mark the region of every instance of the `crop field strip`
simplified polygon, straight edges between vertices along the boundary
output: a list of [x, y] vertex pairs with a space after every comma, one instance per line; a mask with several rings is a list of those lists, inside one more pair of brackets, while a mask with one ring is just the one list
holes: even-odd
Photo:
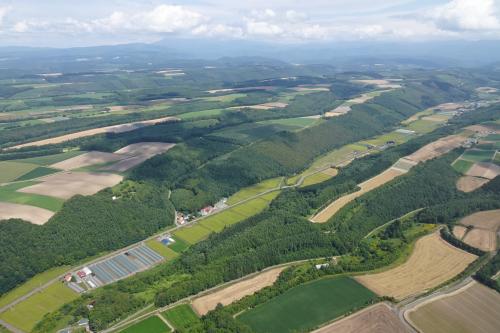
[[324, 323], [339, 317], [352, 310], [363, 306], [375, 298], [373, 293], [349, 277], [334, 277], [336, 278], [323, 279], [315, 281], [293, 288], [263, 304], [242, 313], [235, 318], [250, 326], [257, 333], [271, 332], [276, 333], [283, 333], [310, 330]]
[[151, 316], [119, 332], [124, 333], [167, 333], [171, 332], [170, 328], [167, 325], [162, 319], [157, 316]]
[[161, 313], [161, 314], [176, 330], [180, 330], [184, 329], [189, 326], [200, 321], [200, 320], [193, 310], [189, 304], [182, 304], [175, 307]]
[[455, 236], [461, 239], [466, 243], [472, 246], [480, 249], [484, 251], [493, 251], [497, 249], [497, 233], [500, 228], [500, 210], [491, 210], [489, 211], [483, 211], [472, 214], [460, 220], [454, 228], [454, 232], [460, 230], [464, 231]]

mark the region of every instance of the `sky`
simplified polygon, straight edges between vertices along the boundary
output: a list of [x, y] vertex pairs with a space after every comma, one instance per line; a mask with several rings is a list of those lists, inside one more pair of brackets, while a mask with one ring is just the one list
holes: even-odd
[[180, 0], [176, 1], [150, 0], [89, 0], [81, 1], [59, 0], [0, 0], [0, 46], [15, 45], [65, 47], [115, 44], [135, 42], [154, 42], [166, 37], [204, 38], [292, 43], [343, 41], [422, 41], [445, 40], [500, 40], [500, 0], [282, 0]]

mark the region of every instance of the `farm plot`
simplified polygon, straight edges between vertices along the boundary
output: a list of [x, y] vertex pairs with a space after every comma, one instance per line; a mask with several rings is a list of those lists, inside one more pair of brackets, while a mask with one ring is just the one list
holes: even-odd
[[380, 174], [358, 185], [361, 189], [356, 192], [345, 195], [334, 201], [324, 209], [312, 217], [311, 221], [315, 223], [325, 223], [342, 208], [353, 200], [374, 189], [377, 188], [399, 176], [406, 173], [405, 171], [391, 167]]
[[459, 221], [459, 225], [455, 227], [461, 227], [466, 226], [472, 229], [465, 235], [464, 242], [470, 245], [485, 251], [494, 251], [497, 246], [497, 232], [500, 228], [500, 210], [491, 210], [489, 211], [484, 211], [475, 213], [468, 216]]
[[412, 154], [405, 158], [417, 162], [423, 162], [440, 156], [447, 153], [452, 150], [461, 146], [465, 142], [467, 138], [457, 135], [451, 135], [433, 142], [421, 148]]
[[336, 170], [338, 169], [330, 168], [324, 171], [315, 173], [311, 175], [309, 175], [305, 177], [303, 182], [300, 186], [300, 187], [304, 187], [320, 183], [325, 181], [337, 175], [338, 171]]
[[279, 267], [258, 274], [252, 277], [236, 283], [207, 295], [195, 299], [192, 304], [193, 308], [199, 315], [203, 315], [216, 308], [217, 304], [228, 305], [246, 296], [251, 295], [264, 288], [273, 284], [285, 267]]
[[176, 145], [171, 143], [155, 142], [142, 142], [138, 143], [132, 144], [115, 151], [114, 155], [122, 156], [121, 160], [109, 166], [106, 166], [100, 169], [107, 171], [124, 172], [136, 166], [150, 158], [156, 155], [161, 154], [166, 152]]
[[433, 298], [426, 302], [420, 304], [405, 313], [405, 317], [420, 331], [427, 333], [441, 333], [450, 332], [471, 333], [475, 332], [494, 333], [498, 332], [500, 325], [500, 294], [474, 281], [464, 287], [450, 294]]
[[455, 237], [461, 240], [465, 235], [467, 231], [467, 228], [463, 226], [457, 225], [453, 227], [453, 233]]
[[53, 168], [64, 170], [72, 170], [88, 166], [108, 163], [120, 160], [124, 158], [124, 156], [119, 155], [111, 153], [100, 152], [96, 151], [92, 151], [77, 156], [51, 165], [52, 169]]
[[393, 312], [389, 306], [384, 303], [379, 303], [331, 324], [312, 332], [313, 333], [407, 333], [411, 332], [399, 319], [395, 312]]
[[16, 162], [31, 163], [43, 166], [49, 166], [49, 165], [57, 163], [61, 161], [66, 160], [79, 155], [85, 153], [84, 151], [74, 150], [70, 150], [72, 151], [69, 151], [57, 154], [42, 156], [16, 160]]
[[179, 253], [178, 253], [172, 249], [161, 242], [155, 239], [151, 239], [151, 240], [146, 241], [146, 245], [154, 251], [159, 254], [163, 257], [168, 260], [174, 259], [179, 256]]
[[399, 300], [422, 293], [445, 282], [460, 273], [472, 262], [478, 257], [454, 247], [442, 239], [437, 232], [419, 239], [416, 243], [415, 248], [409, 259], [404, 264], [384, 272], [359, 276], [355, 278], [365, 286], [379, 295], [390, 296]]
[[31, 332], [37, 322], [41, 320], [47, 313], [55, 311], [65, 304], [77, 298], [78, 294], [65, 286], [64, 284], [58, 282], [52, 284], [45, 289], [31, 296], [0, 314], [0, 318], [10, 324], [27, 332]]
[[334, 319], [354, 309], [361, 307], [374, 299], [376, 295], [349, 277], [338, 277], [327, 279], [317, 280], [294, 288], [280, 295], [261, 305], [247, 311], [238, 316], [237, 319], [248, 325], [257, 333], [271, 332], [276, 333], [284, 333], [310, 330], [324, 323]]
[[52, 211], [45, 209], [37, 207], [26, 205], [12, 203], [0, 202], [0, 220], [14, 219], [21, 219], [30, 222], [34, 224], [41, 225], [45, 224], [54, 214]]
[[497, 165], [493, 163], [489, 163], [479, 162], [481, 163], [476, 163], [467, 171], [466, 175], [469, 176], [485, 178], [490, 180], [494, 178], [499, 175], [500, 175], [500, 166]]
[[177, 330], [181, 330], [187, 327], [200, 321], [200, 320], [191, 307], [187, 304], [181, 304], [162, 313], [161, 315]]
[[40, 166], [36, 168], [16, 179], [15, 180], [15, 181], [19, 181], [32, 180], [58, 172], [59, 172], [59, 170], [51, 168]]
[[474, 163], [473, 162], [460, 159], [457, 159], [452, 165], [453, 168], [458, 172], [462, 174], [466, 174], [468, 170], [472, 167]]
[[64, 200], [44, 195], [30, 194], [18, 192], [17, 190], [39, 183], [35, 181], [24, 181], [13, 183], [8, 185], [0, 186], [0, 201], [24, 205], [28, 205], [37, 207], [49, 210], [54, 212], [59, 210], [62, 207]]
[[488, 179], [481, 178], [477, 177], [467, 176], [461, 176], [457, 181], [456, 186], [459, 191], [466, 192], [471, 192], [481, 187], [489, 181]]
[[36, 164], [27, 163], [23, 163], [11, 161], [4, 161], [0, 163], [0, 183], [5, 183], [13, 181], [38, 167]]
[[166, 333], [171, 332], [171, 330], [164, 321], [157, 316], [152, 316], [145, 319], [119, 332], [124, 333]]
[[105, 188], [113, 186], [119, 183], [124, 178], [116, 174], [104, 173], [70, 172], [69, 171], [47, 176], [43, 178], [43, 182], [17, 190], [18, 192], [45, 195], [62, 199], [68, 199], [77, 194], [84, 195], [92, 195]]
[[93, 272], [92, 276], [87, 278], [96, 286], [100, 286], [108, 284], [149, 268], [163, 261], [163, 257], [145, 245], [140, 245], [133, 248], [94, 264], [88, 266], [88, 268]]
[[80, 138], [85, 137], [91, 136], [104, 133], [121, 133], [131, 131], [142, 127], [154, 125], [154, 124], [163, 122], [172, 121], [178, 120], [178, 118], [172, 117], [165, 117], [156, 119], [134, 122], [125, 124], [109, 126], [87, 130], [77, 132], [60, 136], [42, 140], [31, 142], [10, 147], [7, 149], [17, 149], [30, 146], [42, 146], [52, 144], [56, 144]]
[[491, 150], [469, 149], [461, 156], [461, 159], [473, 162], [489, 162], [493, 159], [496, 152], [497, 151]]
[[243, 200], [247, 199], [264, 192], [273, 189], [278, 188], [282, 180], [282, 176], [277, 178], [274, 178], [263, 181], [252, 186], [246, 187], [237, 192], [227, 199], [227, 205], [232, 205]]

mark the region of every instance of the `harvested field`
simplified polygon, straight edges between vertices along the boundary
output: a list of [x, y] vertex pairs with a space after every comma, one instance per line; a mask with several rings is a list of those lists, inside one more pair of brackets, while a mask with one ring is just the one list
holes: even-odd
[[421, 118], [422, 120], [436, 122], [446, 122], [450, 117], [451, 116], [443, 115], [430, 115], [432, 116], [428, 116]]
[[359, 191], [345, 195], [336, 200], [329, 205], [327, 207], [311, 218], [311, 221], [317, 223], [322, 223], [326, 222], [343, 207], [355, 199], [372, 190], [384, 184], [405, 173], [403, 170], [397, 169], [391, 167], [378, 175], [358, 185], [361, 189]]
[[437, 106], [436, 109], [447, 111], [450, 111], [459, 109], [465, 106], [461, 103], [444, 103]]
[[466, 192], [471, 192], [479, 188], [488, 182], [490, 180], [486, 179], [477, 177], [467, 176], [461, 176], [457, 181], [456, 186], [459, 191]]
[[41, 225], [45, 224], [54, 214], [52, 211], [45, 209], [37, 207], [26, 205], [12, 203], [0, 202], [0, 221], [13, 218], [17, 218], [25, 220], [30, 222], [34, 224]]
[[406, 312], [405, 316], [419, 331], [427, 333], [442, 333], [449, 332], [472, 333], [478, 332], [487, 333], [495, 333], [499, 331], [500, 325], [500, 294], [493, 290], [473, 281], [462, 288], [448, 295], [440, 296], [418, 305], [414, 308]]
[[172, 117], [163, 117], [156, 119], [141, 121], [124, 124], [109, 126], [87, 130], [77, 132], [60, 136], [42, 140], [26, 143], [7, 148], [10, 149], [16, 149], [31, 146], [41, 146], [51, 144], [56, 144], [71, 140], [103, 133], [119, 133], [131, 131], [142, 127], [154, 125], [154, 124], [164, 122], [178, 120], [178, 118]]
[[287, 103], [277, 102], [268, 102], [270, 103], [266, 103], [255, 105], [245, 106], [245, 107], [254, 109], [263, 110], [268, 110], [278, 108], [284, 108], [288, 106], [288, 104]]
[[424, 237], [417, 241], [413, 252], [408, 260], [403, 264], [397, 267], [384, 272], [355, 277], [358, 281], [379, 295], [391, 296], [399, 300], [415, 295], [420, 294], [449, 280], [461, 272], [472, 262], [477, 258], [476, 256], [454, 247], [442, 239], [437, 232]]
[[251, 295], [264, 288], [273, 284], [285, 267], [279, 267], [260, 273], [257, 275], [248, 279], [241, 281], [207, 295], [201, 297], [194, 300], [192, 304], [193, 308], [199, 315], [203, 315], [216, 308], [217, 304], [229, 305], [235, 301], [239, 300], [246, 296]]
[[51, 167], [64, 170], [71, 170], [80, 168], [92, 165], [103, 164], [123, 159], [125, 157], [116, 154], [94, 151], [93, 151], [56, 163], [51, 165]]
[[312, 332], [313, 333], [400, 333], [411, 332], [399, 319], [397, 315], [393, 312], [389, 306], [384, 303], [379, 303], [374, 305], [338, 321]]
[[492, 179], [499, 175], [500, 175], [500, 166], [497, 165], [493, 163], [479, 162], [481, 163], [476, 163], [467, 171], [466, 175], [469, 176], [479, 177], [488, 179]]
[[129, 145], [118, 150], [113, 154], [118, 155], [124, 155], [120, 161], [109, 166], [104, 167], [100, 170], [120, 172], [126, 171], [140, 164], [150, 158], [156, 155], [166, 152], [176, 145], [171, 143], [155, 142], [142, 142]]
[[474, 247], [484, 251], [492, 251], [496, 250], [496, 232], [475, 228], [468, 232], [463, 241], [468, 244]]
[[497, 231], [500, 227], [500, 209], [495, 210], [491, 210], [478, 212], [470, 215], [462, 219], [459, 223], [466, 226], [472, 225], [472, 227], [485, 229], [491, 231]]
[[487, 135], [488, 134], [492, 134], [497, 133], [495, 134], [500, 134], [500, 131], [496, 130], [494, 127], [485, 125], [472, 125], [464, 128], [478, 133]]
[[18, 192], [44, 195], [64, 199], [68, 199], [77, 194], [86, 195], [92, 195], [105, 188], [113, 186], [119, 183], [124, 177], [115, 174], [105, 173], [69, 172], [69, 171], [47, 176], [43, 178], [43, 182], [20, 189]]
[[463, 226], [457, 225], [453, 227], [453, 233], [456, 238], [461, 239], [463, 238], [467, 231], [467, 228]]
[[451, 135], [431, 143], [421, 148], [412, 154], [405, 158], [417, 162], [423, 162], [440, 156], [452, 150], [461, 146], [465, 142], [467, 138], [457, 135]]

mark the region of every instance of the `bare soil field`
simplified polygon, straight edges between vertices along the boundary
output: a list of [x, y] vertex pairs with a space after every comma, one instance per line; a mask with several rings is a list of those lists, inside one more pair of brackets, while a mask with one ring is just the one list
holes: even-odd
[[423, 237], [416, 242], [415, 248], [409, 259], [403, 264], [387, 271], [379, 273], [364, 275], [356, 277], [356, 280], [379, 295], [391, 296], [399, 300], [422, 293], [445, 282], [460, 273], [472, 262], [478, 257], [462, 250], [454, 247], [442, 239], [437, 231], [436, 233]]
[[435, 109], [437, 109], [445, 111], [451, 111], [456, 110], [465, 106], [464, 105], [463, 103], [444, 103], [435, 107]]
[[17, 204], [12, 203], [0, 202], [0, 220], [4, 220], [13, 218], [17, 218], [25, 220], [30, 222], [34, 224], [41, 225], [45, 224], [55, 213], [46, 209], [45, 209], [27, 205]]
[[461, 240], [463, 238], [467, 231], [467, 228], [463, 226], [457, 225], [453, 227], [453, 233], [455, 237]]
[[279, 275], [286, 267], [279, 267], [264, 272], [245, 280], [241, 281], [222, 289], [218, 290], [213, 293], [203, 296], [194, 300], [192, 304], [193, 308], [199, 315], [203, 315], [216, 308], [218, 303], [225, 305], [231, 304], [233, 302], [241, 299], [246, 296], [251, 295], [264, 288], [271, 285], [275, 282]]
[[58, 169], [67, 170], [71, 170], [76, 169], [87, 166], [107, 163], [120, 160], [124, 158], [124, 156], [119, 155], [111, 153], [100, 152], [96, 151], [92, 151], [57, 163], [51, 165], [51, 167]]
[[451, 135], [431, 143], [421, 148], [412, 154], [405, 158], [416, 162], [423, 162], [440, 156], [452, 150], [461, 146], [466, 140], [466, 138], [458, 135]]
[[485, 178], [490, 180], [494, 178], [499, 175], [500, 175], [500, 166], [497, 165], [493, 163], [481, 162], [477, 162], [479, 163], [475, 163], [467, 172], [466, 175], [469, 176]]
[[25, 147], [30, 146], [41, 146], [51, 144], [56, 144], [75, 139], [104, 133], [120, 133], [134, 130], [141, 127], [150, 126], [162, 122], [178, 120], [178, 118], [172, 117], [164, 117], [155, 119], [135, 122], [124, 124], [109, 126], [87, 130], [77, 132], [56, 137], [32, 142], [27, 143], [13, 146], [6, 149], [16, 149]]
[[156, 155], [163, 153], [167, 151], [176, 145], [171, 143], [155, 142], [143, 142], [129, 145], [118, 150], [113, 154], [120, 155], [125, 158], [109, 166], [104, 167], [100, 170], [112, 171], [117, 172], [124, 172], [136, 166], [150, 158]]
[[490, 180], [486, 179], [477, 177], [469, 176], [461, 176], [457, 181], [456, 186], [459, 191], [466, 192], [471, 192], [479, 188], [488, 182]]
[[368, 192], [384, 184], [405, 173], [404, 171], [398, 169], [390, 168], [376, 176], [358, 185], [361, 189], [359, 191], [345, 195], [336, 200], [329, 205], [317, 214], [311, 218], [311, 221], [317, 223], [325, 223], [335, 214], [342, 208], [350, 202]]
[[500, 326], [500, 294], [493, 290], [473, 281], [464, 287], [448, 295], [440, 296], [420, 304], [405, 313], [405, 317], [409, 320], [412, 325], [422, 332], [429, 333], [445, 333], [449, 332], [468, 333], [473, 333], [477, 332], [486, 333], [498, 333]]
[[500, 134], [500, 131], [497, 130], [492, 127], [487, 126], [483, 125], [472, 125], [464, 128], [481, 134], [494, 134], [492, 133]]
[[311, 333], [407, 333], [411, 331], [401, 322], [396, 314], [391, 310], [389, 306], [384, 303], [378, 303], [338, 321], [314, 331]]
[[482, 229], [474, 228], [468, 232], [463, 240], [466, 243], [474, 247], [484, 251], [492, 251], [496, 250], [496, 232], [486, 230]]
[[401, 87], [401, 85], [392, 83], [390, 81], [382, 79], [365, 79], [361, 80], [352, 80], [352, 82], [354, 82], [362, 84], [375, 85], [380, 88], [388, 89], [399, 88]]
[[262, 110], [268, 110], [278, 108], [284, 108], [288, 106], [288, 104], [287, 103], [275, 102], [271, 102], [269, 103], [265, 103], [257, 105], [249, 106], [248, 107], [250, 108]]
[[351, 107], [347, 105], [341, 105], [331, 111], [325, 112], [324, 116], [327, 118], [329, 118], [343, 115], [351, 111]]
[[63, 199], [68, 199], [77, 194], [86, 195], [92, 195], [105, 188], [113, 186], [119, 183], [123, 178], [122, 176], [109, 173], [68, 172], [63, 172], [56, 174], [47, 176], [42, 178], [42, 182], [37, 184], [20, 189], [19, 192], [37, 194], [50, 196]]

